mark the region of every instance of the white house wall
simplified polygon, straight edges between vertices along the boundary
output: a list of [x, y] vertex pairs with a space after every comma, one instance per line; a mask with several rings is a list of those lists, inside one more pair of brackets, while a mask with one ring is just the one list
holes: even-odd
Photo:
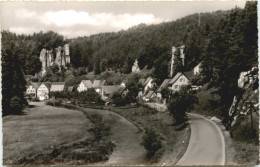
[[87, 91], [87, 89], [84, 83], [82, 82], [81, 82], [78, 87], [77, 90], [78, 92]]
[[44, 100], [49, 98], [49, 89], [43, 84], [38, 88], [37, 92], [37, 96], [40, 100]]
[[172, 83], [171, 89], [174, 91], [179, 91], [181, 88], [181, 86], [188, 85], [188, 81], [189, 82], [187, 78], [183, 75], [181, 75], [173, 85]]

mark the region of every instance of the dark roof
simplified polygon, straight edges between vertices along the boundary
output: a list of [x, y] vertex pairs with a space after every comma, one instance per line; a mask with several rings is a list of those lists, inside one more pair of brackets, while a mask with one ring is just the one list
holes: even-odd
[[183, 74], [179, 72], [178, 72], [169, 83], [170, 84], [172, 84], [176, 82], [178, 78]]
[[140, 82], [143, 86], [146, 80], [144, 79], [140, 79], [139, 82], [139, 84]]
[[41, 84], [44, 84], [49, 90], [51, 86], [51, 83], [49, 82], [44, 82]]
[[154, 93], [155, 92], [151, 90], [144, 96], [149, 99]]
[[144, 83], [144, 85], [147, 85], [148, 84], [150, 80], [152, 80], [151, 76], [150, 78], [149, 76]]
[[122, 91], [126, 88], [125, 87], [118, 85], [113, 85], [109, 86], [102, 86], [102, 91], [106, 94], [112, 94], [116, 92], [120, 91], [124, 92]]
[[157, 92], [161, 92], [164, 88], [166, 88], [171, 80], [172, 79], [165, 79], [158, 89]]
[[68, 89], [69, 92], [72, 92], [74, 87], [73, 86], [69, 86]]
[[31, 85], [36, 89], [38, 89], [40, 87], [41, 83], [36, 83], [34, 82], [29, 85]]
[[192, 71], [188, 71], [183, 73], [183, 74], [188, 80], [192, 80], [191, 79], [194, 75], [193, 69]]

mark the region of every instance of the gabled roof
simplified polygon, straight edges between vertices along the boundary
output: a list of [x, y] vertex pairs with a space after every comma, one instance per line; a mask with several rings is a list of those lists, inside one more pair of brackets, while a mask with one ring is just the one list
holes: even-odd
[[151, 90], [144, 96], [149, 99], [154, 93], [155, 92]]
[[94, 80], [92, 87], [96, 88], [94, 87], [100, 87], [101, 80]]
[[112, 94], [116, 92], [121, 92], [122, 93], [124, 91], [125, 87], [118, 85], [113, 85], [109, 86], [102, 86], [102, 90], [104, 93], [105, 94]]
[[139, 84], [140, 82], [143, 86], [146, 80], [144, 79], [140, 79], [139, 82]]
[[106, 81], [107, 80], [101, 80], [100, 84], [98, 85], [100, 86], [104, 86]]
[[51, 85], [50, 91], [52, 92], [59, 91], [63, 91], [65, 86], [65, 82], [53, 82]]
[[69, 86], [68, 89], [69, 92], [72, 92], [74, 87], [73, 86]]
[[194, 76], [194, 72], [192, 71], [187, 71], [189, 72], [184, 72], [183, 75], [189, 80]]
[[184, 76], [188, 79], [185, 75], [180, 72], [179, 71], [169, 83], [170, 84], [174, 84], [179, 78], [179, 77], [183, 75]]
[[41, 84], [44, 84], [49, 90], [51, 86], [51, 83], [49, 82], [44, 82]]
[[183, 74], [179, 72], [178, 72], [169, 83], [170, 84], [172, 84], [176, 82], [178, 78]]
[[41, 83], [38, 83], [34, 82], [30, 84], [29, 83], [29, 87], [31, 85], [36, 89], [38, 89], [40, 87]]
[[171, 80], [172, 79], [165, 79], [158, 89], [157, 92], [161, 92], [164, 88], [166, 88]]
[[151, 80], [153, 79], [150, 77], [149, 77], [145, 80], [144, 85], [147, 85], [150, 81]]
[[82, 80], [82, 82], [86, 87], [87, 88], [91, 88], [92, 87], [92, 83], [91, 80]]

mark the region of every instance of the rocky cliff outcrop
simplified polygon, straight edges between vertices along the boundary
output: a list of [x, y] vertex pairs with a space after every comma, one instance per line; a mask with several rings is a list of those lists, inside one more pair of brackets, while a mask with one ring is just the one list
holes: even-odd
[[41, 73], [43, 76], [46, 72], [46, 69], [51, 66], [58, 65], [60, 69], [63, 66], [65, 69], [67, 64], [70, 64], [69, 46], [69, 44], [65, 44], [62, 48], [62, 46], [57, 47], [55, 50], [50, 50], [42, 49], [41, 53], [39, 58], [42, 64], [42, 69]]
[[[229, 111], [230, 121], [230, 129], [232, 134], [236, 139], [245, 140], [257, 138], [258, 138], [259, 131], [258, 133], [259, 117], [259, 87], [258, 70], [255, 66], [252, 70], [246, 72], [242, 72], [238, 81], [238, 85], [241, 89], [241, 93], [235, 96], [234, 97], [233, 102], [231, 106]], [[240, 82], [243, 81], [243, 83]]]

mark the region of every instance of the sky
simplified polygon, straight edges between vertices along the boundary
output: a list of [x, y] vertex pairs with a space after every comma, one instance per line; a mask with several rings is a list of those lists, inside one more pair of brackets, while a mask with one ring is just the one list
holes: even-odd
[[80, 36], [87, 36], [103, 32], [114, 32], [127, 29], [133, 26], [143, 23], [148, 25], [161, 23], [163, 22], [172, 21], [190, 14], [209, 12], [220, 10], [228, 10], [236, 7], [244, 8], [245, 4], [245, 1], [184, 1], [167, 1], [163, 2], [153, 1], [141, 1], [137, 2], [117, 1], [103, 2], [105, 1], [79, 2], [64, 2], [31, 2], [9, 2], [1, 2], [1, 30], [8, 30], [20, 34], [30, 34], [41, 31], [45, 32], [51, 30], [61, 34], [68, 38], [72, 38]]

